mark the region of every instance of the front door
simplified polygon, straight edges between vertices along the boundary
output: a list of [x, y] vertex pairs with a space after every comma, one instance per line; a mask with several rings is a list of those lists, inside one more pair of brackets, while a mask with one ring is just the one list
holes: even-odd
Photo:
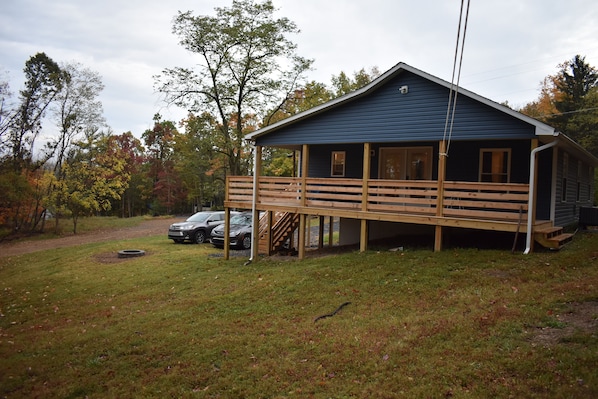
[[379, 179], [405, 180], [431, 180], [432, 174], [432, 147], [387, 147], [385, 148], [380, 148], [379, 167]]

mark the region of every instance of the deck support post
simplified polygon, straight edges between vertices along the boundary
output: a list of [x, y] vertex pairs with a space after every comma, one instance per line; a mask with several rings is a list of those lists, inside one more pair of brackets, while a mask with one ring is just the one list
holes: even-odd
[[302, 214], [299, 215], [299, 226], [298, 249], [298, 259], [300, 260], [304, 259], [305, 255], [306, 227], [306, 215], [302, 213]]
[[[363, 164], [362, 187], [362, 195], [361, 212], [367, 212], [368, 198], [368, 190], [371, 167], [371, 145], [369, 142], [365, 142], [363, 150]], [[368, 223], [367, 219], [361, 219], [360, 238], [360, 252], [364, 252], [367, 251], [368, 245]]]
[[334, 240], [333, 242], [334, 224], [334, 218], [335, 217], [331, 216], [329, 218], [329, 224], [328, 235], [329, 233], [328, 240], [328, 246], [331, 247], [333, 246]]
[[[443, 202], [444, 198], [444, 183], [446, 172], [446, 159], [448, 155], [446, 152], [446, 141], [442, 140], [439, 145], [439, 151], [438, 174], [437, 182], [438, 182], [437, 194], [436, 217], [443, 217], [443, 210], [444, 206]], [[443, 228], [439, 223], [435, 227], [435, 234], [434, 251], [437, 252], [442, 250], [442, 240]]]
[[324, 223], [325, 221], [324, 216], [319, 216], [319, 225], [318, 244], [318, 249], [322, 249], [323, 248], [324, 230]]
[[273, 211], [269, 210], [270, 211], [267, 211], [267, 245], [266, 255], [268, 256], [272, 256], [273, 244], [272, 230], [273, 220]]
[[229, 207], [225, 207], [224, 224], [224, 258], [225, 260], [229, 260], [230, 254], [230, 218], [231, 214], [230, 209]]
[[311, 231], [312, 217], [311, 215], [307, 215], [306, 218], [306, 246], [309, 248], [311, 245]]

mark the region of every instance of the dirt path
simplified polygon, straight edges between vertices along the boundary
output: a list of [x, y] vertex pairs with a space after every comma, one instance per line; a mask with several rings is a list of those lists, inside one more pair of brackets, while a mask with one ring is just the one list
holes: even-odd
[[144, 221], [137, 226], [108, 230], [103, 230], [70, 236], [44, 240], [28, 240], [16, 242], [0, 243], [0, 257], [6, 257], [20, 255], [55, 248], [60, 248], [84, 244], [115, 240], [122, 240], [146, 236], [163, 235], [166, 239], [169, 225], [175, 222], [185, 220], [178, 218], [170, 218], [164, 219], [161, 218]]

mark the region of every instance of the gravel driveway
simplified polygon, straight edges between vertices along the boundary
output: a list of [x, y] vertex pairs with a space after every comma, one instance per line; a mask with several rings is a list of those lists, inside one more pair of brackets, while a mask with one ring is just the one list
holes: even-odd
[[103, 230], [56, 238], [44, 240], [26, 240], [15, 242], [0, 243], [0, 257], [6, 257], [20, 255], [55, 248], [60, 248], [84, 244], [115, 240], [123, 240], [140, 237], [158, 235], [164, 235], [166, 239], [169, 225], [175, 222], [184, 220], [184, 218], [158, 218], [150, 220], [142, 221], [139, 225], [127, 228], [122, 228], [110, 230]]

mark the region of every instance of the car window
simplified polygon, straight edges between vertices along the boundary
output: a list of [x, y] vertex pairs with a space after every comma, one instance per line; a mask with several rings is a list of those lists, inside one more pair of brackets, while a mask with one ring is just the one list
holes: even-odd
[[206, 213], [200, 212], [201, 213], [197, 213], [188, 218], [187, 221], [192, 222], [204, 222], [210, 217], [210, 213]]
[[231, 224], [250, 225], [251, 223], [251, 215], [241, 214], [240, 214], [233, 216], [231, 219]]

